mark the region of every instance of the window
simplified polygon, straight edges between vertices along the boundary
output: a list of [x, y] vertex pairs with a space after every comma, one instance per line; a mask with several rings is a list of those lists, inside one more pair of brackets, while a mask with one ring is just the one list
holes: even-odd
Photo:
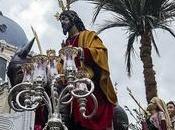
[[6, 69], [7, 60], [3, 59], [5, 58], [0, 57], [0, 78], [3, 78], [1, 79], [5, 81]]

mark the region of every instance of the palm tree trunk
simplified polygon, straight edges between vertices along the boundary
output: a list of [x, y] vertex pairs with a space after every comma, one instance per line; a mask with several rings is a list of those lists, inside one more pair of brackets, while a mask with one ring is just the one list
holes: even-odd
[[145, 31], [141, 36], [141, 42], [140, 40], [141, 45], [140, 50], [140, 56], [141, 60], [143, 63], [143, 72], [145, 81], [146, 97], [148, 104], [152, 98], [156, 96], [157, 96], [157, 83], [155, 79], [155, 70], [154, 72], [153, 67], [151, 53], [152, 48], [151, 44], [151, 40], [150, 33], [149, 31]]

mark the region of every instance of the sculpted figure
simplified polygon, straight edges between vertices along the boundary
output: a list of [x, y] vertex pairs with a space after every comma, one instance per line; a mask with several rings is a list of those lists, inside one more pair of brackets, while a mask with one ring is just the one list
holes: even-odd
[[[113, 110], [116, 103], [117, 99], [112, 83], [110, 78], [110, 74], [109, 70], [108, 61], [107, 49], [104, 45], [102, 41], [97, 35], [94, 31], [90, 31], [85, 29], [85, 27], [83, 23], [76, 12], [71, 10], [67, 10], [62, 12], [59, 18], [60, 21], [62, 26], [64, 35], [68, 35], [68, 37], [63, 45], [64, 46], [69, 46], [76, 47], [79, 51], [79, 53], [83, 55], [83, 65], [87, 74], [88, 78], [89, 78], [94, 82], [95, 86], [95, 88], [94, 93], [98, 101], [98, 105], [99, 105], [96, 115], [90, 119], [84, 119], [78, 112], [79, 110], [78, 105], [76, 100], [73, 101], [73, 105], [72, 116], [74, 123], [74, 129], [77, 130], [81, 129], [90, 130], [111, 130], [112, 126]], [[90, 99], [87, 104], [87, 111], [92, 112], [93, 107], [93, 103]], [[76, 60], [76, 67], [81, 69], [80, 62], [81, 57], [77, 57]]]
[[[72, 107], [68, 106], [70, 108], [64, 107], [59, 109], [62, 115], [62, 119], [65, 123], [69, 130], [112, 130], [114, 123], [114, 129], [118, 130], [120, 128], [124, 130], [128, 129], [128, 119], [126, 114], [120, 106], [116, 106], [117, 99], [110, 77], [108, 62], [107, 49], [104, 45], [102, 41], [97, 35], [94, 31], [90, 31], [85, 29], [85, 27], [83, 23], [75, 11], [67, 10], [62, 13], [59, 18], [63, 29], [63, 32], [66, 36], [68, 33], [68, 37], [63, 45], [63, 46], [70, 46], [75, 48], [79, 50], [79, 54], [76, 58], [76, 67], [80, 70], [83, 68], [87, 77], [91, 79], [95, 85], [94, 95], [95, 95], [98, 101], [98, 109], [96, 115], [89, 119], [86, 119], [81, 116], [79, 112], [79, 105], [76, 99], [73, 100]], [[8, 67], [8, 71], [7, 73], [11, 82], [12, 86], [13, 86], [23, 81], [22, 80], [24, 75], [20, 65], [29, 62], [31, 57], [28, 54], [33, 44], [34, 38], [31, 42], [17, 52], [12, 59]], [[39, 106], [36, 110], [35, 125], [34, 130], [42, 130], [44, 127], [48, 119], [47, 118], [48, 114], [47, 110], [45, 106]], [[93, 111], [94, 107], [93, 101], [89, 97], [87, 104], [87, 114], [89, 114]], [[63, 72], [60, 64], [58, 64], [58, 72]], [[49, 94], [51, 92], [48, 92], [45, 87], [45, 91]], [[63, 86], [66, 85], [66, 81], [64, 81]], [[72, 108], [72, 110], [69, 109]]]

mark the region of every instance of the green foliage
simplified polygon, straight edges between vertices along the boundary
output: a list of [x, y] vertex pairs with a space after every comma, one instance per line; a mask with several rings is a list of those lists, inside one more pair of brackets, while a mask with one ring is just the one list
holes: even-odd
[[[110, 20], [106, 20], [103, 25], [99, 28], [99, 33], [107, 29], [115, 27], [122, 27], [126, 28], [127, 32], [129, 33], [128, 42], [126, 53], [127, 71], [130, 76], [131, 70], [130, 71], [131, 66], [131, 53], [133, 53], [134, 47], [133, 49], [133, 44], [135, 40], [136, 37], [140, 36], [146, 31], [150, 32], [151, 34], [150, 38], [151, 38], [154, 48], [159, 56], [159, 52], [153, 36], [152, 30], [155, 29], [159, 28], [167, 31], [175, 37], [175, 35], [171, 29], [169, 28], [168, 23], [172, 22], [174, 20], [175, 14], [175, 1], [173, 0], [81, 0], [83, 1], [87, 1], [91, 2], [96, 5], [95, 11], [93, 19], [94, 23], [101, 10], [112, 12], [112, 13], [114, 17]], [[81, 1], [79, 0], [74, 0], [74, 2], [77, 1]]]

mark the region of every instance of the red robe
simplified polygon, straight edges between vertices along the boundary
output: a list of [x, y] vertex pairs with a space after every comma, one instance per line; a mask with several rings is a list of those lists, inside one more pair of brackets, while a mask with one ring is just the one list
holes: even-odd
[[[114, 105], [110, 103], [102, 91], [99, 85], [99, 79], [98, 74], [100, 74], [100, 73], [97, 66], [96, 66], [88, 49], [89, 48], [83, 48], [84, 52], [84, 63], [89, 66], [93, 68], [93, 71], [95, 71], [95, 75], [92, 79], [95, 85], [94, 95], [96, 96], [98, 103], [98, 109], [96, 114], [90, 119], [84, 119], [80, 114], [79, 109], [79, 105], [75, 99], [73, 103], [73, 111], [72, 109], [73, 115], [73, 119], [75, 124], [78, 124], [88, 130], [106, 130], [106, 128], [110, 128], [112, 126], [112, 122], [113, 112]], [[72, 38], [67, 39], [66, 44], [66, 45], [70, 45], [74, 47], [78, 47], [78, 36], [75, 36]], [[93, 111], [94, 107], [94, 104], [90, 97], [87, 103], [86, 109], [87, 107], [87, 114], [89, 114]], [[79, 69], [80, 65], [79, 59], [77, 56], [76, 61], [76, 65]]]
[[44, 127], [47, 119], [47, 112], [46, 107], [42, 106], [41, 106], [36, 109], [35, 120], [34, 130], [43, 130]]

